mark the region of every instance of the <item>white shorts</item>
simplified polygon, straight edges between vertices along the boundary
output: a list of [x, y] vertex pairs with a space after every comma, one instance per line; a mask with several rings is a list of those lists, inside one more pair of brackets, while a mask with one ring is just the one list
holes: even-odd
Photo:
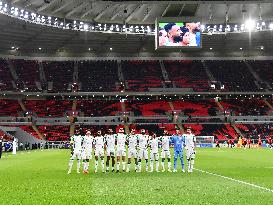
[[83, 150], [82, 155], [82, 159], [92, 159], [92, 149], [85, 149], [87, 150]]
[[107, 156], [109, 156], [114, 157], [115, 155], [115, 149], [107, 149], [106, 153], [107, 151]]
[[102, 157], [104, 156], [104, 149], [95, 149], [95, 156]]
[[116, 156], [120, 156], [118, 157], [123, 156], [123, 157], [126, 156], [126, 152], [125, 149], [118, 149], [116, 155]]
[[186, 149], [186, 156], [187, 160], [194, 159], [195, 157], [195, 153], [194, 148], [190, 148]]
[[154, 160], [158, 161], [159, 159], [159, 153], [150, 153], [150, 160]]
[[139, 159], [143, 159], [143, 158], [148, 160], [148, 150], [146, 149], [140, 149], [138, 153], [138, 157]]
[[72, 160], [76, 159], [74, 158], [81, 159], [81, 150], [74, 150], [73, 153], [70, 158]]
[[128, 154], [128, 158], [137, 158], [137, 150], [135, 149], [129, 149]]
[[170, 150], [162, 150], [161, 153], [161, 158], [164, 158], [164, 160], [167, 156], [168, 159], [172, 157], [171, 156]]

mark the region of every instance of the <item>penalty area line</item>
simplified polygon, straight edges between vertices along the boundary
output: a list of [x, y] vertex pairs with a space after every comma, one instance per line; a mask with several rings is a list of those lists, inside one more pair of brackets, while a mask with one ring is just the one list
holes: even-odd
[[273, 193], [273, 190], [268, 188], [264, 187], [254, 184], [240, 180], [225, 176], [210, 172], [195, 168], [193, 169], [202, 173], [204, 173], [210, 175], [216, 176], [222, 178], [232, 181], [242, 184], [243, 184], [259, 189], [267, 191]]

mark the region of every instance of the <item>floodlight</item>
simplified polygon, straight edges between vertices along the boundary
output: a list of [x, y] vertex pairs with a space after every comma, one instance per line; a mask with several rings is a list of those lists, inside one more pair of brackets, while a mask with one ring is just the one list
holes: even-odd
[[248, 19], [245, 23], [245, 27], [249, 30], [253, 30], [255, 26], [255, 21], [251, 19]]

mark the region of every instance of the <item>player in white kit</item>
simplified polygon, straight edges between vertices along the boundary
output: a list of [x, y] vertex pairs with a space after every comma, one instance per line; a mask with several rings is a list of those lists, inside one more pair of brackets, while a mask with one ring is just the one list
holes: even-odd
[[18, 145], [18, 141], [15, 137], [12, 144], [13, 152], [12, 150], [13, 155], [16, 155]]
[[107, 156], [106, 165], [106, 172], [109, 172], [109, 169], [110, 159], [112, 159], [112, 172], [114, 172], [115, 168], [114, 170], [115, 162], [115, 145], [116, 135], [113, 134], [113, 130], [112, 129], [108, 129], [108, 133], [105, 135], [106, 149]]
[[89, 174], [89, 163], [90, 159], [92, 159], [93, 142], [94, 138], [91, 134], [90, 130], [89, 129], [84, 137], [83, 135], [82, 151], [83, 167], [83, 173], [87, 174], [88, 172]]
[[130, 172], [131, 159], [134, 158], [135, 162], [135, 171], [137, 171], [138, 162], [137, 157], [137, 143], [138, 137], [135, 133], [135, 129], [132, 129], [130, 134], [129, 135], [127, 139], [128, 147], [128, 161], [127, 168], [126, 172]]
[[98, 164], [98, 160], [100, 157], [101, 161], [102, 172], [104, 172], [104, 137], [102, 135], [101, 130], [99, 130], [97, 131], [97, 135], [94, 139], [95, 149], [95, 168], [94, 172], [97, 173]]
[[168, 134], [167, 130], [164, 130], [163, 135], [160, 139], [162, 146], [161, 155], [162, 163], [161, 161], [162, 168], [162, 172], [166, 171], [165, 170], [165, 160], [167, 157], [168, 163], [168, 171], [171, 172], [171, 161], [170, 144], [170, 136], [168, 136]]
[[156, 172], [159, 172], [159, 160], [158, 162], [159, 158], [158, 145], [158, 137], [157, 139], [155, 132], [152, 136], [152, 139], [150, 141], [150, 172], [153, 172], [154, 165], [153, 163], [155, 159], [156, 165]]
[[77, 173], [80, 173], [80, 163], [82, 151], [82, 136], [80, 134], [79, 130], [76, 130], [75, 134], [71, 137], [70, 143], [71, 147], [71, 155], [69, 163], [69, 167], [68, 174], [70, 174], [73, 166], [74, 159], [77, 157]]
[[192, 133], [191, 128], [187, 128], [186, 132], [187, 133], [183, 135], [185, 139], [186, 159], [187, 157], [188, 167], [188, 172], [193, 172], [194, 161], [195, 157], [195, 146], [196, 138], [194, 134]]
[[122, 168], [123, 172], [125, 172], [125, 168], [126, 164], [125, 160], [126, 156], [126, 135], [124, 133], [124, 128], [119, 128], [119, 131], [117, 135], [116, 134], [117, 146], [117, 154], [116, 152], [117, 158], [117, 168], [116, 172], [119, 172], [120, 166], [120, 161], [121, 161], [120, 159], [122, 158]]
[[149, 134], [148, 136], [145, 132], [145, 129], [143, 129], [142, 128], [141, 133], [138, 137], [139, 143], [138, 160], [138, 172], [141, 172], [141, 160], [144, 158], [146, 162], [146, 171], [148, 171], [148, 151], [147, 149], [149, 141]]

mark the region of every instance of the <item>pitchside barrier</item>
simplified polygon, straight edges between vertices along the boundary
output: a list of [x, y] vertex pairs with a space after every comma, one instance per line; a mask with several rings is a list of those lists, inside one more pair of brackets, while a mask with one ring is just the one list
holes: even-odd
[[212, 148], [214, 143], [214, 136], [196, 136], [196, 147], [203, 148]]

